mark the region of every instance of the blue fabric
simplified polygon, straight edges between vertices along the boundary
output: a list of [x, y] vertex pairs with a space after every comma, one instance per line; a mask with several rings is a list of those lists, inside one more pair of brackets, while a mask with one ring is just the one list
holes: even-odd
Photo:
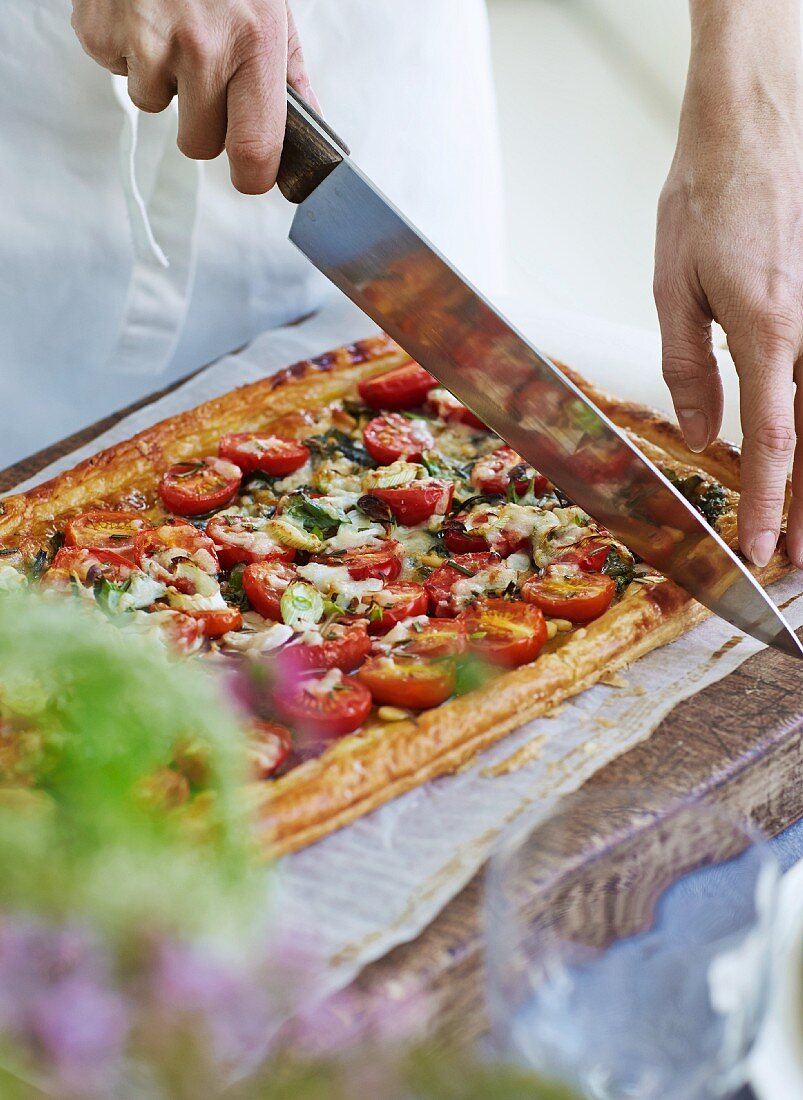
[[795, 824], [791, 826], [772, 841], [771, 845], [775, 856], [779, 861], [783, 871], [787, 871], [798, 862], [803, 860], [803, 818]]

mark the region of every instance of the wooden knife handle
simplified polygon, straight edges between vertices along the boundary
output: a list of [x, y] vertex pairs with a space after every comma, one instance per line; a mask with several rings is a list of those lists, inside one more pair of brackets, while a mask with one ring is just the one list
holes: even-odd
[[349, 153], [349, 149], [317, 112], [288, 85], [287, 90], [287, 120], [284, 147], [277, 180], [280, 191], [290, 201], [297, 204], [303, 202]]

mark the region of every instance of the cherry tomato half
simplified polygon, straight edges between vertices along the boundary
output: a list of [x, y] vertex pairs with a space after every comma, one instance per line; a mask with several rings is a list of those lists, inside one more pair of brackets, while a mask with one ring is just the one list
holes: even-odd
[[277, 722], [255, 719], [251, 722], [247, 735], [247, 756], [248, 768], [252, 779], [258, 781], [270, 778], [287, 761], [293, 748], [293, 738], [289, 729]]
[[82, 584], [90, 585], [102, 579], [117, 584], [125, 583], [134, 571], [135, 567], [130, 560], [113, 551], [105, 549], [92, 549], [83, 547], [65, 546], [57, 552], [49, 569], [42, 580], [48, 585], [55, 585], [75, 579]]
[[603, 535], [593, 535], [583, 539], [561, 552], [555, 561], [562, 563], [569, 563], [578, 565], [581, 569], [587, 572], [599, 572], [606, 563], [612, 544], [611, 536]]
[[[502, 557], [506, 557], [529, 544], [527, 537], [506, 528], [494, 529], [488, 537], [473, 527], [469, 529], [466, 526], [467, 515], [462, 513], [447, 521], [443, 530], [443, 540], [446, 547], [454, 554], [477, 553], [492, 550]], [[486, 514], [476, 511], [472, 517], [472, 523], [480, 525], [490, 517]]]
[[489, 430], [482, 420], [473, 413], [447, 390], [439, 387], [430, 391], [427, 397], [426, 404], [428, 411], [445, 421], [463, 423], [479, 430]]
[[458, 555], [446, 562], [435, 570], [425, 582], [425, 587], [429, 596], [431, 612], [435, 617], [450, 617], [456, 615], [458, 611], [452, 598], [452, 590], [457, 583], [482, 571], [501, 561], [500, 556], [492, 552], [482, 552]]
[[345, 735], [357, 729], [367, 718], [371, 711], [372, 703], [370, 691], [353, 677], [343, 677], [340, 682], [329, 687], [323, 682], [324, 676], [311, 676], [292, 680], [276, 691], [274, 698], [276, 708], [282, 717], [305, 738], [329, 741]]
[[491, 494], [506, 494], [509, 483], [511, 471], [522, 463], [522, 458], [511, 447], [503, 446], [490, 454], [482, 457], [474, 464], [470, 476], [470, 483], [484, 493]]
[[437, 386], [437, 381], [425, 369], [415, 362], [410, 362], [393, 369], [382, 375], [361, 381], [358, 385], [359, 396], [365, 404], [374, 409], [396, 410], [413, 408], [422, 404], [430, 390]]
[[268, 619], [278, 622], [282, 621], [280, 605], [282, 596], [288, 585], [299, 578], [295, 568], [277, 559], [249, 564], [242, 573], [242, 585], [250, 604], [257, 613]]
[[406, 526], [414, 526], [422, 523], [434, 515], [445, 515], [450, 508], [454, 492], [454, 483], [445, 479], [427, 478], [396, 488], [379, 488], [371, 490], [370, 494], [388, 505], [396, 520]]
[[322, 641], [310, 644], [299, 642], [286, 645], [275, 656], [283, 675], [289, 678], [310, 671], [337, 668], [345, 672], [351, 671], [361, 663], [371, 650], [366, 625], [362, 620], [352, 623], [335, 623], [323, 628], [321, 633]]
[[415, 624], [408, 638], [398, 646], [403, 652], [430, 658], [460, 656], [468, 650], [468, 638], [464, 624], [456, 619], [438, 618], [430, 618], [427, 622]]
[[428, 606], [428, 598], [426, 590], [422, 585], [411, 582], [398, 582], [388, 584], [379, 592], [370, 594], [366, 597], [372, 608], [381, 611], [381, 618], [369, 617], [368, 632], [375, 635], [385, 634], [400, 621], [425, 614]]
[[546, 624], [540, 608], [531, 604], [497, 598], [479, 600], [458, 616], [467, 629], [470, 647], [479, 657], [492, 664], [512, 668], [533, 661], [540, 651], [547, 638]]
[[336, 556], [328, 555], [315, 555], [311, 560], [317, 563], [333, 566], [345, 566], [353, 580], [379, 579], [391, 582], [397, 578], [401, 570], [403, 555], [402, 548], [396, 539], [384, 539], [378, 547], [356, 547]]
[[371, 658], [356, 672], [356, 678], [370, 690], [374, 703], [419, 710], [428, 709], [442, 703], [455, 692], [455, 670], [453, 662], [446, 660], [428, 662], [417, 657], [400, 655], [396, 656], [380, 656]]
[[246, 515], [234, 514], [219, 514], [212, 517], [206, 525], [206, 533], [214, 542], [221, 568], [227, 570], [240, 563], [250, 563], [269, 560], [293, 561], [296, 552], [293, 548], [284, 546], [270, 537], [264, 529], [265, 522]]
[[615, 594], [616, 585], [611, 578], [601, 573], [586, 573], [576, 565], [549, 565], [542, 575], [530, 577], [521, 588], [522, 599], [536, 605], [547, 615], [568, 620], [575, 623], [584, 623], [596, 618], [609, 607]]
[[64, 536], [66, 546], [84, 547], [96, 549], [110, 549], [126, 557], [132, 552], [137, 534], [149, 525], [147, 520], [137, 512], [96, 510], [85, 512], [70, 519], [65, 526]]
[[420, 460], [424, 451], [431, 449], [434, 445], [434, 437], [426, 421], [409, 419], [398, 413], [391, 414], [374, 418], [367, 423], [363, 432], [366, 449], [372, 458], [381, 465], [388, 465], [400, 459]]
[[308, 460], [310, 453], [307, 447], [298, 441], [260, 432], [240, 432], [224, 435], [220, 440], [218, 448], [219, 457], [237, 465], [244, 475], [259, 470], [271, 476], [284, 477], [296, 471]]
[[243, 572], [243, 590], [255, 612], [264, 618], [273, 619], [274, 623], [282, 623], [282, 597], [288, 584], [298, 580], [298, 574], [294, 568], [283, 561], [258, 561], [246, 566]]
[[184, 516], [199, 515], [224, 507], [230, 503], [240, 487], [242, 472], [238, 466], [222, 458], [209, 457], [201, 461], [180, 463], [173, 466], [164, 474], [159, 486], [159, 491], [166, 508], [176, 514]]
[[227, 632], [239, 630], [242, 626], [242, 612], [236, 608], [228, 608], [226, 609], [204, 610], [189, 609], [184, 612], [197, 621], [204, 636], [209, 637], [219, 637]]
[[168, 523], [146, 530], [136, 537], [133, 556], [140, 568], [155, 580], [175, 587], [178, 591], [192, 595], [197, 589], [186, 566], [196, 567], [206, 573], [213, 575], [219, 571], [219, 564], [214, 545], [211, 539], [187, 522]]

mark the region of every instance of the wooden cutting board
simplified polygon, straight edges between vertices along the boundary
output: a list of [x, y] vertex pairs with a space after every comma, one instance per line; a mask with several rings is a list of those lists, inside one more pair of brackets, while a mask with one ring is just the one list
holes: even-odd
[[[750, 658], [740, 668], [678, 705], [649, 738], [598, 772], [586, 786], [646, 786], [660, 794], [661, 813], [672, 814], [679, 800], [708, 799], [750, 817], [771, 837], [803, 818], [803, 666], [768, 648]], [[480, 872], [415, 941], [399, 947], [363, 970], [353, 988], [360, 998], [380, 997], [384, 1001], [414, 995], [430, 996], [435, 1009], [433, 1025], [442, 1037], [468, 1040], [487, 1029], [483, 1000], [481, 895], [483, 878]], [[125, 416], [170, 391], [171, 386], [0, 472], [0, 495], [54, 461], [88, 443]], [[609, 847], [607, 868], [619, 861], [625, 866], [631, 846], [659, 843], [655, 818], [652, 827], [634, 826], [632, 837]], [[587, 841], [598, 849], [606, 834], [605, 821], [598, 821]]]

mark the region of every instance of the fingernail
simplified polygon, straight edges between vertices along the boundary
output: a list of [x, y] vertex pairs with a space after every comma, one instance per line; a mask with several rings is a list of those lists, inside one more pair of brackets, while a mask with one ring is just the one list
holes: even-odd
[[754, 538], [750, 547], [749, 557], [755, 565], [761, 568], [765, 567], [769, 562], [776, 547], [777, 537], [774, 532], [767, 530], [762, 532]]
[[678, 417], [685, 440], [690, 449], [695, 452], [700, 452], [704, 450], [708, 442], [709, 434], [709, 427], [708, 418], [702, 410], [678, 410]]

